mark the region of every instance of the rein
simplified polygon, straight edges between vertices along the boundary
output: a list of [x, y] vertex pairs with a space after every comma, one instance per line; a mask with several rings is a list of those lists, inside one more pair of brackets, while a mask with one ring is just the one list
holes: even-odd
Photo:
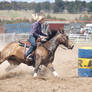
[[53, 52], [47, 48], [44, 44], [40, 45], [43, 46], [49, 53], [49, 55], [53, 55]]
[[24, 57], [25, 59], [26, 49], [27, 44], [25, 42], [24, 47]]
[[52, 47], [50, 45], [49, 49], [46, 45], [42, 44], [40, 45], [42, 46], [48, 51], [50, 55], [53, 55], [54, 53], [54, 51], [50, 48], [53, 48], [53, 41], [56, 41], [54, 40], [55, 38], [54, 37], [48, 41], [46, 42], [49, 42], [50, 40], [50, 42], [52, 45]]
[[62, 49], [67, 50], [67, 48], [60, 46]]

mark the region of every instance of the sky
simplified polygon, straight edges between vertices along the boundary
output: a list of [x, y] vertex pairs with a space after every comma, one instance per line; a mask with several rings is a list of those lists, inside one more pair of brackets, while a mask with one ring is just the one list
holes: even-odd
[[[8, 2], [15, 1], [19, 1], [26, 2], [24, 1], [29, 2], [35, 2], [33, 1], [38, 2], [44, 2], [45, 1], [54, 2], [56, 0], [0, 0], [1, 1], [10, 1]], [[92, 0], [79, 0], [81, 1], [85, 1], [89, 2], [92, 1]], [[63, 0], [66, 1], [76, 1], [74, 0]]]

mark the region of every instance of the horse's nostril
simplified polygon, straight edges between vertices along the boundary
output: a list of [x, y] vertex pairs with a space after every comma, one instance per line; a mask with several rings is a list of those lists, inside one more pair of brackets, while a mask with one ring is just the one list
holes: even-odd
[[72, 45], [71, 49], [73, 49], [74, 45]]
[[68, 49], [73, 49], [74, 45], [70, 46], [68, 46]]

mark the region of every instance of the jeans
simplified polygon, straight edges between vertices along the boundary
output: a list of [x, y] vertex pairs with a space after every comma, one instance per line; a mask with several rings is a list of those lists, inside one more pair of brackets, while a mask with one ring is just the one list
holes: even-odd
[[36, 40], [34, 36], [32, 35], [29, 36], [29, 40], [31, 44], [31, 47], [30, 45], [29, 49], [26, 54], [26, 58], [30, 53], [31, 55], [32, 51], [36, 49]]

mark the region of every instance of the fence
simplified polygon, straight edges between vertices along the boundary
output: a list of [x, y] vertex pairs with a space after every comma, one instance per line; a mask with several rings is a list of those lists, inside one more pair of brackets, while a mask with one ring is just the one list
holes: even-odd
[[25, 33], [27, 34], [23, 33], [19, 34], [13, 33], [2, 33], [4, 34], [0, 34], [0, 42], [3, 43], [7, 43], [18, 40], [24, 40], [28, 39], [29, 34]]
[[[13, 33], [2, 33], [4, 34], [0, 34], [0, 43], [7, 43], [18, 40], [27, 40], [29, 36], [29, 35], [27, 32], [26, 34], [24, 33], [19, 34]], [[83, 43], [88, 42], [92, 42], [92, 34], [88, 35], [76, 34], [68, 34], [70, 40], [71, 40], [76, 43], [77, 42], [78, 43], [82, 42]]]
[[21, 23], [13, 24], [6, 24], [3, 26], [4, 28], [5, 33], [15, 33], [13, 32], [18, 33], [29, 33], [32, 27], [32, 24], [25, 22]]
[[91, 42], [92, 44], [92, 34], [85, 34], [87, 35], [81, 34], [67, 34], [69, 35], [69, 39], [76, 43], [84, 43], [89, 42], [90, 43]]

